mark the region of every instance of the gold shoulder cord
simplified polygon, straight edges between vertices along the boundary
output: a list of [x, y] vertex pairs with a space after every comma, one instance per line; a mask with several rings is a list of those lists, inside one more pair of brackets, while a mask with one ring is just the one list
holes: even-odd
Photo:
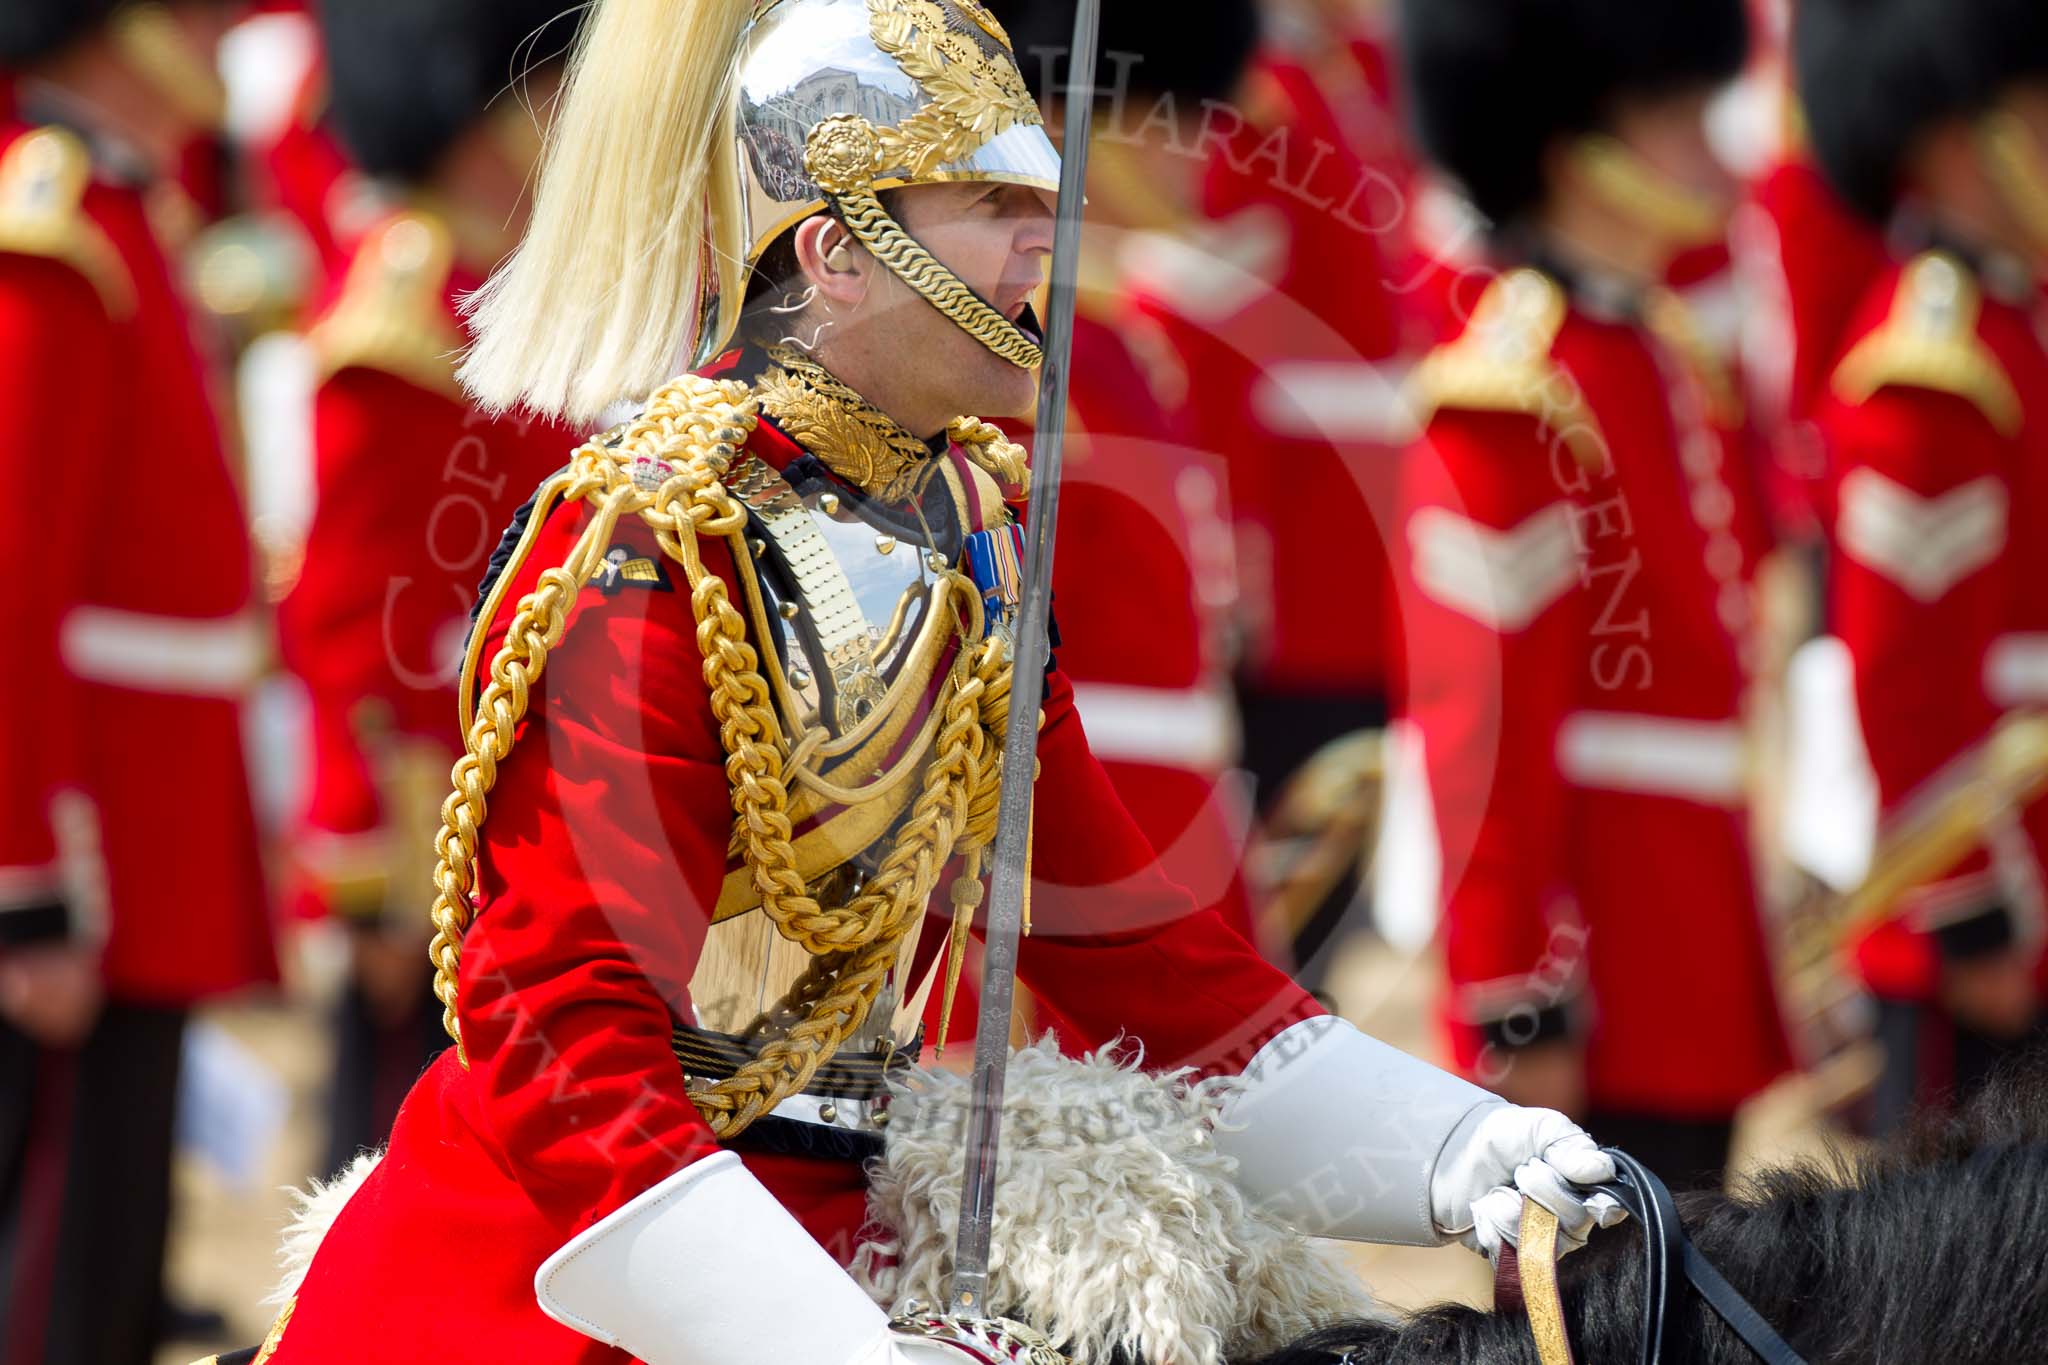
[[984, 640], [981, 597], [958, 571], [947, 574], [934, 609], [954, 610], [962, 643], [934, 708], [941, 719], [918, 796], [873, 877], [842, 907], [821, 906], [798, 872], [788, 809], [790, 782], [814, 777], [791, 761], [795, 746], [782, 730], [760, 662], [724, 580], [702, 563], [701, 537], [724, 537], [743, 555], [747, 513], [722, 482], [757, 421], [759, 400], [741, 384], [685, 376], [662, 388], [612, 445], [585, 444], [555, 486], [557, 503], [589, 503], [594, 515], [561, 566], [547, 570], [517, 606], [504, 644], [493, 658], [442, 813], [430, 953], [446, 1027], [465, 1065], [457, 1006], [461, 940], [473, 916], [476, 855], [488, 799], [551, 651], [561, 642], [572, 602], [598, 571], [621, 520], [636, 515], [654, 531], [663, 553], [683, 567], [733, 792], [736, 843], [778, 931], [816, 958], [785, 1004], [793, 1023], [729, 1080], [691, 1084], [691, 1098], [717, 1136], [730, 1139], [808, 1082], [863, 1021], [950, 858], [966, 854], [966, 870], [953, 887], [954, 904], [978, 898], [981, 852], [993, 837], [1012, 667], [1000, 633]]

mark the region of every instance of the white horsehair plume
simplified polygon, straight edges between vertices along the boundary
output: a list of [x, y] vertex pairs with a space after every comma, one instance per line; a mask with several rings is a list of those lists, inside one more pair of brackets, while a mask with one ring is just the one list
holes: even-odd
[[598, 0], [569, 67], [568, 83], [544, 153], [530, 223], [519, 247], [465, 306], [476, 336], [459, 376], [479, 404], [491, 412], [516, 408], [587, 423], [613, 403], [642, 398], [681, 370], [696, 347], [702, 298], [714, 293], [726, 311], [740, 307], [747, 267], [735, 122], [738, 48], [759, 0]]

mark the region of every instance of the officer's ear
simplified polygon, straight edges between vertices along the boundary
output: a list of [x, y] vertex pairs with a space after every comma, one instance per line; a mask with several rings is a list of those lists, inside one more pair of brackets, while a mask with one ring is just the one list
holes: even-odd
[[856, 242], [847, 228], [830, 215], [820, 214], [804, 221], [793, 231], [797, 265], [820, 299], [829, 303], [855, 305], [866, 295], [873, 258]]

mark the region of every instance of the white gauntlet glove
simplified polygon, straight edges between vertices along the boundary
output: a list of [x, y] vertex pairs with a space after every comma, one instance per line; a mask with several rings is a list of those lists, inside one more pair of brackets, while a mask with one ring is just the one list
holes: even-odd
[[893, 1337], [884, 1314], [731, 1152], [721, 1152], [688, 1166], [576, 1237], [542, 1264], [534, 1282], [539, 1306], [555, 1320], [652, 1365], [758, 1365], [768, 1361], [826, 1365], [956, 1365], [966, 1357], [907, 1353]]
[[1475, 1111], [1446, 1144], [1430, 1185], [1433, 1218], [1439, 1228], [1492, 1259], [1503, 1244], [1517, 1243], [1524, 1196], [1534, 1200], [1559, 1218], [1561, 1252], [1579, 1248], [1595, 1226], [1610, 1227], [1625, 1219], [1627, 1213], [1613, 1196], [1584, 1188], [1615, 1179], [1615, 1165], [1587, 1133], [1554, 1110], [1525, 1108], [1501, 1101]]
[[1489, 1092], [1372, 1039], [1342, 1020], [1323, 1017], [1292, 1026], [1267, 1044], [1244, 1071], [1245, 1089], [1226, 1108], [1217, 1147], [1239, 1161], [1238, 1183], [1257, 1204], [1312, 1235], [1407, 1245], [1437, 1245], [1455, 1236], [1488, 1255], [1515, 1238], [1524, 1193], [1558, 1215], [1567, 1244], [1579, 1245], [1595, 1224], [1608, 1225], [1624, 1216], [1614, 1200], [1581, 1187], [1614, 1178], [1613, 1164], [1581, 1130], [1557, 1112], [1513, 1107]]

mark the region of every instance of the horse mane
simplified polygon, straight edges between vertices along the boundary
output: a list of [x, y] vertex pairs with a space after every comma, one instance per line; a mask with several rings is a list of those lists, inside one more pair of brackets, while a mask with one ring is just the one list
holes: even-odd
[[[1728, 1192], [1681, 1196], [1680, 1217], [1695, 1245], [1811, 1365], [1936, 1361], [1949, 1365], [2048, 1365], [2048, 1061], [2008, 1072], [1961, 1113], [1925, 1115], [1897, 1139], [1858, 1154], [1838, 1150], [1756, 1174]], [[1538, 1360], [1525, 1317], [1446, 1305], [1421, 1312], [1399, 1323], [1339, 1326], [1295, 1344], [1257, 1365], [1532, 1365]], [[1627, 1223], [1562, 1263], [1560, 1276], [1571, 1335], [1581, 1362], [1634, 1360], [1640, 1351], [1642, 1277], [1640, 1231]], [[1755, 1356], [1689, 1289], [1666, 1331], [1668, 1365], [1755, 1365]]]

